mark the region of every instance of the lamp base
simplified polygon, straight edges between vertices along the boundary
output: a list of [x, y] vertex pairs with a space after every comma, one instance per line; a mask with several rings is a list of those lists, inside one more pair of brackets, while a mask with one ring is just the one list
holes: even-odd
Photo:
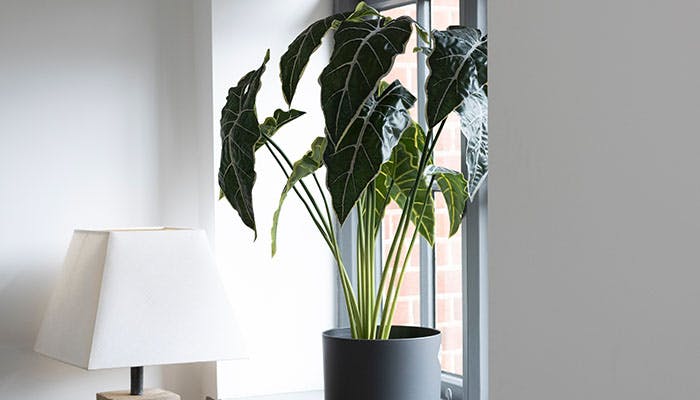
[[131, 395], [129, 390], [107, 392], [97, 393], [96, 399], [99, 400], [181, 400], [181, 398], [178, 394], [161, 389], [144, 389], [143, 394], [141, 395]]

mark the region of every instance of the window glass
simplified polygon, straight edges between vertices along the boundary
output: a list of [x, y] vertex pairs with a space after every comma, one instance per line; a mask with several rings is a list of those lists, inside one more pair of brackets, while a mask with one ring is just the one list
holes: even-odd
[[[463, 340], [462, 331], [462, 252], [461, 230], [449, 239], [449, 218], [443, 197], [439, 192], [436, 196], [436, 233], [435, 256], [436, 286], [436, 328], [442, 332], [441, 363], [443, 371], [461, 375], [462, 371]], [[453, 112], [447, 119], [435, 151], [436, 164], [460, 171], [462, 167], [461, 138], [458, 116]], [[443, 30], [452, 25], [459, 25], [459, 0], [431, 0], [431, 19], [432, 29]]]
[[462, 374], [463, 337], [462, 310], [462, 246], [461, 229], [449, 239], [449, 219], [443, 195], [437, 192], [435, 196], [436, 212], [436, 238], [435, 249], [436, 293], [435, 297], [436, 305], [435, 313], [436, 323], [436, 328], [442, 332], [442, 343], [440, 355], [441, 365], [444, 371], [460, 375]]
[[[436, 164], [459, 171], [461, 170], [461, 146], [459, 124], [459, 118], [455, 113], [451, 113], [448, 117], [437, 145], [435, 149], [435, 158]], [[459, 25], [459, 0], [431, 0], [431, 29], [436, 30], [443, 30], [452, 25]]]
[[[444, 200], [439, 192], [435, 196], [436, 218], [435, 268], [435, 308], [436, 328], [442, 332], [442, 343], [440, 356], [443, 371], [461, 375], [463, 351], [462, 320], [462, 253], [461, 230], [449, 239], [449, 218]], [[394, 320], [395, 325], [420, 325], [420, 256], [419, 246], [415, 245], [410, 258], [397, 304]], [[448, 118], [435, 151], [435, 160], [436, 164], [460, 171], [462, 166], [461, 145], [461, 134], [459, 130], [459, 118], [454, 114]], [[408, 42], [406, 52], [396, 57], [393, 68], [385, 79], [388, 83], [398, 78], [412, 94], [417, 94], [417, 56], [411, 51], [416, 43], [415, 32]], [[451, 25], [459, 25], [459, 0], [431, 0], [431, 17], [432, 29], [444, 29]], [[395, 203], [391, 203], [387, 209], [382, 228], [382, 248], [383, 260], [386, 257], [400, 218], [401, 210]], [[406, 15], [416, 18], [416, 4], [409, 5], [383, 10], [382, 13], [393, 18]], [[415, 106], [411, 117], [418, 119]]]

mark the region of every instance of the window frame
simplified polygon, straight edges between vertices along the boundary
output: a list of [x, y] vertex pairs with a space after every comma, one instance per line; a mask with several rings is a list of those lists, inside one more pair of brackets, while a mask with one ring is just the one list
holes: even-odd
[[[486, 232], [488, 215], [487, 210], [488, 186], [486, 179], [473, 201], [468, 202], [462, 224], [462, 305], [463, 337], [463, 376], [442, 371], [441, 398], [448, 400], [488, 400], [488, 329], [487, 292], [488, 286]], [[436, 279], [435, 250], [424, 238], [420, 237], [420, 317], [422, 326], [436, 327]], [[487, 0], [460, 0], [460, 25], [477, 27], [485, 34], [487, 26]], [[430, 0], [364, 0], [379, 11], [416, 3], [416, 20], [423, 26], [431, 29]], [[339, 242], [343, 259], [350, 261], [347, 265], [354, 265], [356, 256], [355, 230], [357, 226], [357, 216], [352, 212], [346, 221], [339, 229]], [[425, 87], [419, 82], [425, 82], [428, 73], [425, 54], [418, 52], [417, 56], [418, 106], [420, 110], [425, 107]], [[342, 290], [337, 286], [337, 326], [349, 326]], [[353, 10], [358, 0], [334, 0], [334, 12], [341, 12]], [[462, 135], [460, 148], [463, 156], [467, 145], [466, 140]], [[419, 125], [426, 127], [425, 115], [419, 114]], [[349, 272], [352, 283], [357, 285], [353, 268]], [[467, 173], [466, 164], [462, 162], [462, 173]], [[380, 280], [381, 271], [377, 270], [376, 282]], [[381, 237], [377, 237], [379, 248], [381, 248]], [[381, 266], [381, 250], [377, 254]], [[433, 192], [437, 192], [440, 188], [434, 187]]]

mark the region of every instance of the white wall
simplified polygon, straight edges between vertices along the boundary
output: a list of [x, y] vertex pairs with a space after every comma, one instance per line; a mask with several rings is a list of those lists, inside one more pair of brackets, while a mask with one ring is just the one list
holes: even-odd
[[[147, 368], [147, 386], [162, 386], [181, 393], [186, 400], [208, 395], [224, 397], [317, 389], [322, 386], [320, 333], [334, 324], [334, 274], [328, 251], [293, 197], [282, 214], [278, 257], [272, 261], [269, 256], [270, 219], [284, 181], [269, 155], [259, 157], [259, 177], [255, 195], [260, 228], [258, 241], [238, 222], [227, 203], [218, 202], [214, 219], [215, 169], [218, 164], [218, 118], [227, 90], [243, 73], [258, 66], [267, 46], [273, 53], [260, 98], [259, 112], [261, 119], [284, 105], [279, 88], [277, 62], [287, 45], [307, 24], [330, 13], [330, 2], [320, 0], [258, 3], [233, 1], [156, 0], [146, 1], [1, 1], [0, 10], [0, 197], [0, 397], [18, 399], [66, 399], [94, 397], [94, 392], [124, 388], [129, 378], [126, 370], [84, 372], [32, 353], [35, 334], [74, 227], [154, 225], [198, 226], [205, 228], [216, 241], [225, 280], [248, 331], [251, 359], [240, 362]], [[303, 110], [317, 110], [283, 131], [279, 139], [294, 159], [301, 155], [314, 137], [323, 133], [316, 80], [329, 51], [321, 48], [308, 69], [293, 106]], [[262, 22], [273, 29], [259, 29]]]
[[698, 49], [700, 2], [686, 1], [591, 0], [587, 1], [490, 1], [489, 18], [490, 44], [491, 171], [489, 190], [490, 342], [491, 400], [664, 399], [696, 399], [700, 390], [700, 341], [698, 239], [700, 224], [700, 186], [698, 182], [700, 137], [697, 128], [700, 57]]
[[[257, 181], [253, 195], [258, 226], [258, 240], [253, 244], [253, 234], [243, 225], [225, 200], [216, 204], [216, 248], [220, 264], [249, 338], [250, 360], [219, 363], [217, 378], [220, 398], [320, 389], [322, 385], [321, 332], [334, 325], [334, 269], [329, 252], [299, 201], [291, 194], [280, 219], [278, 255], [270, 259], [270, 233], [271, 219], [284, 183], [284, 177], [272, 158], [262, 150], [257, 153]], [[331, 2], [326, 0], [271, 0], [262, 2], [246, 1], [214, 0], [212, 4], [214, 114], [217, 122], [229, 88], [245, 73], [259, 67], [267, 48], [271, 49], [271, 59], [264, 77], [257, 108], [260, 120], [272, 114], [275, 108], [286, 108], [279, 83], [279, 58], [296, 35], [312, 22], [331, 13]], [[307, 69], [294, 99], [293, 107], [310, 113], [284, 127], [276, 137], [292, 159], [297, 160], [308, 148], [313, 138], [323, 134], [323, 119], [320, 111], [317, 78], [329, 55], [328, 47], [324, 47], [316, 53]]]
[[[92, 398], [95, 392], [127, 388], [129, 370], [82, 371], [32, 353], [34, 337], [74, 227], [128, 226], [169, 224], [211, 227], [214, 213], [210, 202], [214, 188], [202, 189], [202, 182], [211, 181], [214, 172], [201, 169], [212, 149], [199, 147], [192, 135], [210, 131], [210, 108], [196, 105], [195, 96], [210, 95], [210, 64], [198, 65], [194, 55], [203, 53], [210, 59], [210, 49], [196, 46], [210, 40], [210, 20], [196, 16], [209, 11], [190, 0], [164, 1], [1, 1], [0, 8], [0, 397], [15, 400]], [[200, 398], [199, 367], [147, 368], [146, 386], [165, 386], [183, 394], [185, 399]], [[206, 112], [204, 128], [201, 113]]]

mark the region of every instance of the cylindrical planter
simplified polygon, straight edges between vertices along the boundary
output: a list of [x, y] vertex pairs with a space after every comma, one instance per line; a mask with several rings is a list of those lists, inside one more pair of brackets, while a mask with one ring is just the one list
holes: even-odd
[[389, 340], [364, 340], [352, 339], [350, 329], [335, 329], [327, 331], [323, 334], [325, 400], [440, 400], [441, 370], [438, 357], [441, 340], [439, 331], [421, 327], [393, 326]]

